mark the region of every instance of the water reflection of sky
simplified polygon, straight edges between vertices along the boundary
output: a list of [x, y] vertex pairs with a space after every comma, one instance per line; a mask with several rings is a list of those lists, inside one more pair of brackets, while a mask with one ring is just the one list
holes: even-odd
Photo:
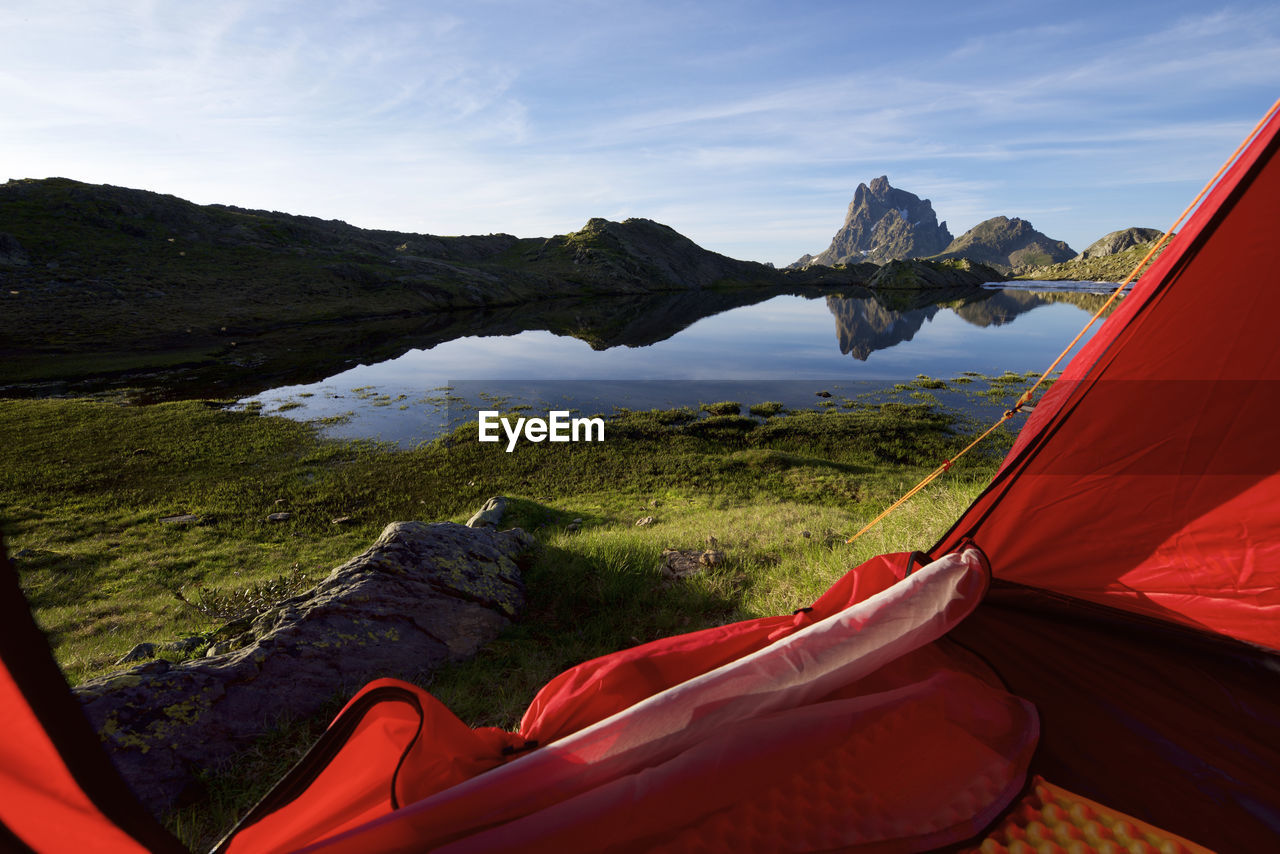
[[[442, 404], [449, 394], [431, 389], [465, 386], [471, 394], [487, 388], [514, 401], [606, 411], [616, 404], [642, 408], [738, 398], [744, 404], [791, 396], [790, 405], [812, 405], [819, 386], [852, 393], [923, 375], [947, 379], [968, 370], [993, 375], [1010, 370], [1020, 373], [1044, 369], [1090, 317], [1078, 306], [1059, 302], [1039, 305], [1007, 321], [982, 327], [968, 322], [948, 308], [939, 308], [931, 317], [913, 316], [919, 327], [911, 339], [873, 350], [864, 362], [840, 352], [836, 319], [824, 299], [782, 296], [699, 320], [667, 339], [645, 347], [618, 347], [597, 351], [581, 340], [531, 330], [508, 337], [464, 337], [378, 364], [358, 366], [315, 384], [274, 389], [257, 396], [268, 413], [288, 402], [287, 416], [306, 419], [350, 413], [348, 423], [328, 428], [335, 435], [380, 437], [408, 443], [436, 434], [460, 410], [486, 408], [481, 402]], [[564, 380], [603, 380], [571, 389]], [[542, 390], [523, 394], [542, 383]]]

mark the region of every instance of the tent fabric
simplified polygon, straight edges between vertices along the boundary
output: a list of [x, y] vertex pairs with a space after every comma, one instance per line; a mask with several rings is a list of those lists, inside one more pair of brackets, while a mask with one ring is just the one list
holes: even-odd
[[133, 854], [137, 852], [177, 852], [187, 850], [148, 814], [124, 787], [75, 700], [27, 606], [18, 584], [17, 575], [0, 541], [0, 688], [0, 817], [0, 846], [3, 850], [66, 851], [93, 851], [108, 854]]
[[1276, 418], [1280, 413], [1280, 357], [1273, 320], [1280, 315], [1280, 281], [1274, 263], [1274, 236], [1280, 233], [1279, 113], [1274, 115], [1173, 241], [1037, 406], [994, 482], [930, 552], [940, 556], [970, 538], [990, 556], [997, 577], [1280, 650], [1280, 442], [1276, 441]]
[[1055, 783], [1220, 852], [1272, 851], [1280, 834], [1280, 673], [1274, 653], [1201, 631], [997, 580], [979, 608], [947, 636], [980, 656], [997, 671], [1011, 693], [1035, 704], [1042, 723], [1033, 770]]
[[[414, 723], [405, 717], [400, 736], [356, 761], [339, 749], [331, 768], [357, 761], [397, 769], [393, 796], [382, 778], [383, 816], [367, 822], [325, 823], [300, 831], [298, 816], [325, 816], [324, 802], [366, 801], [357, 793], [332, 794], [350, 781], [344, 773], [321, 774], [298, 799], [249, 819], [229, 841], [226, 851], [315, 851], [508, 850], [515, 840], [527, 851], [701, 849], [730, 825], [760, 840], [778, 832], [784, 816], [802, 814], [812, 819], [781, 851], [894, 844], [896, 850], [923, 850], [970, 837], [1020, 791], [1038, 728], [1034, 710], [933, 644], [977, 606], [989, 583], [985, 562], [976, 548], [944, 557], [899, 580], [888, 569], [907, 565], [907, 555], [876, 558], [832, 588], [860, 598], [828, 616], [761, 619], [658, 643], [659, 668], [683, 675], [700, 665], [710, 669], [615, 710], [617, 697], [604, 690], [596, 721], [504, 763], [491, 734], [446, 721], [419, 762], [407, 746]], [[535, 728], [565, 718], [559, 707], [584, 703], [575, 686], [608, 683], [644, 657], [626, 651], [588, 663], [580, 673], [552, 682], [526, 716]], [[439, 785], [435, 754], [467, 754], [466, 763], [492, 764], [494, 769], [448, 787]], [[764, 643], [751, 653], [737, 654], [749, 633]], [[840, 805], [859, 802], [868, 808], [857, 821]], [[912, 750], [884, 735], [911, 732]], [[829, 591], [812, 610], [833, 608], [836, 599]], [[734, 654], [718, 666], [717, 640]], [[531, 732], [523, 730], [509, 747], [518, 747]], [[869, 578], [892, 583], [874, 592]], [[745, 816], [773, 824], [754, 828]]]

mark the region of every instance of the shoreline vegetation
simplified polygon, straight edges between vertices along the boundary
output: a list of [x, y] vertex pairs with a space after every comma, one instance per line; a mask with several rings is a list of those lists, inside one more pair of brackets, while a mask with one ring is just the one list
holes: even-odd
[[[769, 401], [710, 403], [701, 408], [610, 414], [603, 444], [520, 444], [511, 452], [478, 441], [475, 422], [410, 451], [372, 442], [322, 439], [316, 425], [227, 408], [227, 402], [198, 400], [130, 407], [117, 399], [7, 399], [0, 406], [0, 524], [34, 613], [72, 683], [120, 669], [114, 662], [139, 642], [200, 637], [204, 642], [181, 653], [161, 653], [175, 662], [203, 654], [236, 607], [250, 611], [306, 588], [369, 545], [389, 521], [463, 521], [494, 494], [511, 501], [503, 525], [533, 532], [541, 548], [525, 574], [528, 608], [476, 658], [439, 671], [427, 687], [471, 725], [513, 726], [538, 687], [557, 673], [585, 659], [663, 636], [804, 607], [845, 571], [875, 553], [926, 547], [986, 483], [1012, 439], [1006, 432], [861, 541], [846, 546], [845, 537], [967, 440], [973, 425], [929, 402], [930, 391], [945, 387], [1015, 397], [1031, 378], [1013, 373], [1002, 377], [920, 378], [899, 388], [901, 400], [875, 403], [836, 398], [790, 413]], [[327, 722], [323, 717], [285, 723], [230, 768], [209, 770], [207, 799], [168, 816], [171, 826], [192, 844], [215, 840], [300, 754]], [[662, 549], [699, 547], [714, 536], [727, 557], [723, 565], [674, 584], [664, 583], [658, 568]]]

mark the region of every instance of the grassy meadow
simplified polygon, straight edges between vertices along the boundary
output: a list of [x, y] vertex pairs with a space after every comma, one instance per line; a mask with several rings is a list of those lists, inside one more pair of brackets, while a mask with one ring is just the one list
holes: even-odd
[[[0, 400], [0, 527], [33, 610], [71, 683], [116, 670], [115, 661], [139, 642], [212, 636], [228, 614], [299, 591], [372, 543], [386, 524], [404, 519], [464, 521], [492, 495], [511, 498], [505, 525], [533, 531], [541, 546], [526, 574], [527, 609], [474, 659], [437, 672], [427, 687], [470, 724], [514, 727], [537, 687], [579, 661], [666, 635], [801, 608], [860, 560], [885, 551], [928, 548], [984, 485], [1010, 442], [1004, 432], [855, 544], [844, 544], [850, 534], [965, 442], [973, 427], [927, 402], [928, 390], [943, 381], [921, 378], [891, 402], [824, 401], [821, 408], [789, 413], [760, 400], [664, 412], [617, 412], [608, 420], [604, 443], [481, 445], [474, 423], [409, 451], [372, 442], [326, 440], [317, 426], [198, 400], [131, 407], [113, 399]], [[229, 769], [210, 769], [210, 800], [169, 817], [173, 826], [193, 844], [213, 839], [280, 774], [325, 725], [319, 720], [290, 723]], [[664, 582], [657, 568], [662, 548], [703, 548], [710, 536], [726, 554], [725, 564], [681, 582]], [[1020, 390], [1009, 376], [987, 388], [1012, 397]]]

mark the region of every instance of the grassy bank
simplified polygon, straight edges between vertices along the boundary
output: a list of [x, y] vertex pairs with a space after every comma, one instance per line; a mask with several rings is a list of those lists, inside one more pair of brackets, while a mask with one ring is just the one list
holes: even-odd
[[[603, 444], [519, 444], [513, 453], [475, 441], [475, 425], [413, 450], [321, 439], [311, 425], [190, 401], [139, 407], [83, 399], [0, 401], [0, 525], [33, 609], [72, 682], [105, 672], [136, 643], [211, 633], [221, 621], [188, 603], [217, 605], [269, 598], [302, 585], [367, 547], [388, 522], [407, 519], [462, 521], [492, 494], [511, 496], [508, 522], [534, 532], [544, 547], [526, 576], [529, 600], [525, 613], [477, 658], [437, 674], [429, 688], [472, 724], [513, 726], [538, 686], [578, 661], [669, 634], [802, 607], [857, 562], [880, 551], [928, 547], [983, 484], [1004, 450], [1002, 442], [957, 465], [951, 476], [852, 547], [843, 538], [961, 444], [967, 427], [926, 404], [843, 405], [764, 418], [685, 411], [621, 413], [609, 421]], [[212, 779], [212, 801], [178, 817], [185, 835], [206, 840], [267, 786], [324, 723], [298, 722], [275, 735], [273, 745]], [[662, 548], [701, 548], [711, 535], [727, 555], [725, 566], [678, 584], [662, 584], [657, 567]]]

